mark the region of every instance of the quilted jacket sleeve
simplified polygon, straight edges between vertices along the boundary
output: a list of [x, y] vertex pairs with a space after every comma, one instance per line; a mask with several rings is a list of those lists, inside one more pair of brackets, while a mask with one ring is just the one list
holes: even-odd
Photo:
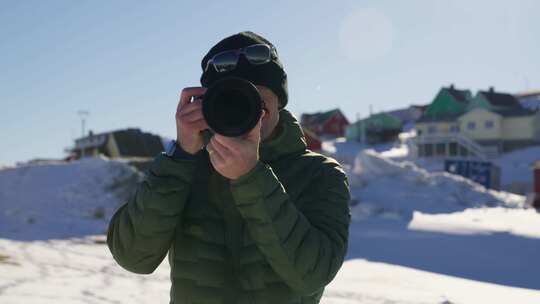
[[269, 165], [260, 163], [248, 174], [230, 183], [236, 206], [246, 222], [250, 234], [258, 247], [277, 274], [294, 290], [300, 294], [308, 295], [319, 291], [333, 279], [343, 262], [347, 251], [348, 233], [350, 218], [349, 202], [350, 198], [348, 181], [345, 174], [336, 161], [328, 159], [321, 164], [321, 171], [301, 196], [296, 203], [293, 202]]
[[189, 194], [190, 185], [192, 181], [195, 169], [195, 160], [173, 160], [160, 153], [154, 160], [146, 174], [144, 180], [139, 184], [135, 193], [114, 215], [109, 224], [107, 239], [108, 246], [115, 260], [124, 268], [129, 271], [142, 274], [152, 273], [163, 260], [172, 243], [175, 229]]

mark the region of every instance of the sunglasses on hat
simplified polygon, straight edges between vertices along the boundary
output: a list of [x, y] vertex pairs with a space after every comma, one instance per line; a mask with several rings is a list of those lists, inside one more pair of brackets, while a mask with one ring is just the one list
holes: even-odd
[[244, 56], [250, 64], [259, 65], [270, 62], [274, 56], [272, 47], [265, 44], [255, 44], [243, 48], [232, 50], [223, 51], [213, 56], [207, 63], [204, 72], [208, 71], [210, 65], [213, 65], [217, 72], [227, 72], [235, 69], [239, 61], [240, 55], [244, 55]]

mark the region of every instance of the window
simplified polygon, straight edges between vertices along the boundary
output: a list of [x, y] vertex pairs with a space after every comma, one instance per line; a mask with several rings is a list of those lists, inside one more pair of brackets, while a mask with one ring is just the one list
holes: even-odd
[[476, 127], [476, 122], [468, 122], [467, 125], [467, 129], [470, 130], [474, 130]]
[[428, 127], [428, 132], [429, 134], [433, 134], [437, 132], [437, 130], [436, 126], [432, 126], [434, 125]]
[[451, 125], [450, 130], [451, 133], [459, 133], [460, 130], [459, 125]]
[[485, 128], [488, 129], [492, 129], [494, 126], [494, 122], [491, 120], [486, 120], [485, 123]]

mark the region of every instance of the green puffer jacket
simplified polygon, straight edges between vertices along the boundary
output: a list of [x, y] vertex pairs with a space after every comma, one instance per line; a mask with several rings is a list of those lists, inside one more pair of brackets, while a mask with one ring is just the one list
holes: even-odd
[[226, 304], [249, 303], [318, 303], [325, 287], [334, 277], [341, 266], [346, 255], [350, 217], [349, 202], [350, 197], [347, 178], [340, 166], [335, 160], [307, 150], [303, 134], [297, 121], [287, 110], [281, 110], [279, 125], [282, 129], [278, 136], [260, 147], [260, 162], [247, 174], [234, 181], [222, 177], [211, 166], [206, 152], [199, 153], [196, 160], [174, 160], [162, 155], [157, 156], [131, 199], [116, 212], [110, 222], [107, 241], [114, 258], [121, 266], [132, 272], [143, 274], [152, 273], [167, 255], [171, 266], [171, 282], [170, 303], [178, 304], [197, 303], [222, 303]]

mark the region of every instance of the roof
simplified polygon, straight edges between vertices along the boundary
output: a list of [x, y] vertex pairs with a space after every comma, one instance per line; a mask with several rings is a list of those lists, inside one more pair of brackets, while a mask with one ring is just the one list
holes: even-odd
[[374, 114], [364, 119], [358, 121], [353, 124], [353, 126], [359, 127], [363, 125], [368, 129], [387, 130], [393, 129], [397, 129], [401, 130], [403, 124], [402, 120], [387, 112], [381, 112], [383, 113]]
[[437, 94], [433, 100], [424, 112], [423, 115], [435, 116], [448, 115], [459, 113], [463, 113], [465, 109], [470, 102], [471, 94], [469, 90], [459, 90], [457, 89], [452, 85], [448, 87], [442, 87]]
[[337, 108], [324, 112], [320, 112], [309, 114], [310, 113], [304, 114], [302, 114], [302, 121], [306, 118], [310, 119], [309, 120], [308, 125], [317, 124], [321, 124], [323, 123], [336, 114], [342, 112]]
[[418, 120], [416, 120], [417, 123], [428, 122], [449, 122], [456, 121], [459, 116], [463, 115], [463, 113], [455, 113], [451, 114], [447, 114], [441, 115], [443, 114], [435, 115], [425, 115], [421, 116]]
[[310, 130], [306, 128], [302, 128], [303, 134], [304, 132], [305, 138], [306, 138], [310, 137], [312, 140], [321, 141], [319, 137], [315, 133]]
[[535, 115], [536, 112], [530, 109], [522, 108], [523, 107], [519, 108], [515, 108], [499, 110], [495, 110], [494, 112], [499, 114], [505, 117], [511, 117], [528, 116]]
[[112, 132], [119, 150], [121, 156], [136, 156], [143, 157], [148, 156], [150, 157], [158, 154], [165, 149], [164, 148], [160, 137], [152, 134], [143, 132], [139, 129], [128, 128], [130, 129], [116, 131]]
[[105, 132], [96, 134], [92, 134], [82, 138], [76, 139], [76, 149], [87, 148], [97, 148], [104, 147], [107, 143], [108, 136], [113, 135], [117, 145], [121, 156], [130, 157], [152, 157], [164, 150], [163, 144], [159, 136], [144, 132], [137, 128], [128, 128], [128, 129]]
[[467, 97], [466, 90], [460, 90], [456, 89], [452, 86], [449, 86], [451, 87], [445, 89], [453, 96], [455, 100], [461, 103], [468, 104], [469, 100]]
[[421, 108], [413, 106], [409, 106], [411, 107], [399, 109], [386, 112], [385, 113], [393, 116], [401, 120], [403, 123], [415, 121], [417, 119], [422, 115], [423, 111]]
[[518, 100], [512, 95], [511, 94], [496, 92], [491, 89], [492, 90], [486, 91], [482, 91], [478, 92], [485, 96], [485, 98], [489, 101], [491, 105], [498, 107], [521, 109], [522, 107]]

